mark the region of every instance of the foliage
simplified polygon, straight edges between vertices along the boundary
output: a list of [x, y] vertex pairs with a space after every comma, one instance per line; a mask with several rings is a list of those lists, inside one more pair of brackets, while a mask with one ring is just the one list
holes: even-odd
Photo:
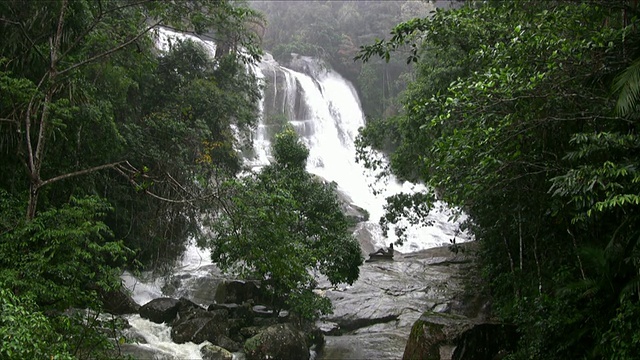
[[0, 288], [0, 357], [8, 359], [35, 359], [39, 358], [56, 359], [73, 359], [60, 334], [56, 333], [48, 318], [37, 310], [37, 306], [32, 300], [19, 298], [4, 288]]
[[[261, 24], [260, 16], [254, 11], [227, 1], [196, 1], [175, 3], [114, 1], [103, 3], [61, 0], [43, 3], [36, 1], [6, 1], [0, 5], [0, 25], [8, 37], [1, 45], [0, 78], [2, 105], [0, 112], [0, 160], [5, 170], [0, 178], [0, 187], [18, 197], [28, 194], [26, 215], [33, 219], [38, 211], [63, 205], [71, 196], [102, 195], [116, 208], [105, 221], [118, 237], [140, 251], [137, 257], [146, 264], [167, 262], [179, 253], [186, 238], [198, 233], [196, 201], [211, 195], [207, 180], [211, 175], [229, 176], [240, 170], [237, 150], [248, 137], [246, 133], [255, 123], [259, 93], [256, 81], [245, 69], [245, 63], [255, 61], [260, 55], [252, 25]], [[208, 38], [223, 44], [214, 55], [192, 41], [174, 41], [166, 53], [156, 50], [155, 25], [171, 26], [175, 29], [209, 33]], [[189, 19], [183, 14], [196, 14]]]
[[[261, 53], [255, 29], [263, 23], [259, 14], [236, 1], [202, 0], [172, 2], [112, 0], [0, 1], [0, 55], [0, 282], [3, 288], [2, 302], [25, 321], [24, 327], [9, 328], [24, 337], [9, 339], [2, 351], [31, 351], [23, 348], [31, 333], [57, 345], [56, 338], [45, 334], [51, 329], [64, 337], [59, 346], [73, 344], [58, 353], [97, 358], [92, 349], [104, 349], [106, 336], [96, 331], [97, 324], [87, 318], [80, 320], [54, 314], [70, 307], [100, 308], [97, 293], [120, 286], [119, 276], [124, 266], [136, 266], [139, 260], [149, 267], [176, 257], [189, 236], [197, 234], [198, 202], [214, 196], [211, 178], [233, 176], [240, 168], [237, 153], [256, 119], [259, 88], [245, 67], [257, 61]], [[159, 25], [211, 39], [219, 44], [214, 54], [192, 41], [174, 41], [166, 52], [158, 50], [156, 36]], [[28, 359], [57, 354], [55, 346], [43, 354], [35, 339], [33, 353], [23, 353]]]
[[259, 171], [226, 183], [223, 188], [231, 197], [217, 206], [221, 211], [212, 222], [213, 235], [206, 244], [212, 249], [212, 259], [225, 271], [247, 278], [261, 281], [276, 310], [284, 307], [312, 319], [320, 313], [327, 313], [331, 306], [329, 300], [313, 292], [316, 285], [315, 272], [325, 275], [331, 283], [353, 283], [359, 275], [359, 267], [363, 260], [358, 243], [348, 231], [348, 222], [341, 210], [333, 187], [322, 182], [305, 171], [308, 149], [300, 143], [295, 133], [290, 127], [277, 135], [273, 150], [276, 162]]
[[[119, 267], [126, 263], [127, 259], [133, 253], [119, 241], [109, 241], [110, 232], [107, 226], [101, 221], [109, 207], [101, 199], [95, 198], [72, 199], [59, 209], [53, 208], [40, 213], [34, 220], [27, 222], [22, 221], [0, 235], [0, 282], [15, 293], [32, 298], [39, 304], [60, 310], [72, 307], [84, 307], [95, 304], [98, 290], [108, 291], [119, 287], [121, 270]], [[10, 209], [3, 209], [2, 214], [11, 216]]]
[[[640, 264], [637, 224], [638, 188], [637, 184], [638, 142], [634, 92], [638, 85], [633, 73], [638, 52], [636, 19], [628, 15], [637, 10], [633, 2], [516, 1], [512, 2], [470, 2], [460, 9], [436, 12], [431, 18], [419, 18], [396, 25], [389, 40], [380, 40], [363, 48], [358, 57], [366, 61], [374, 56], [392, 60], [391, 53], [408, 45], [410, 54], [405, 60], [416, 65], [417, 76], [403, 96], [403, 113], [366, 126], [358, 141], [359, 159], [372, 168], [382, 164], [369, 154], [368, 147], [392, 149], [387, 171], [407, 180], [423, 181], [435, 189], [440, 198], [468, 213], [470, 230], [481, 243], [485, 275], [489, 278], [499, 316], [520, 326], [522, 344], [514, 358], [596, 358], [612, 356], [611, 333], [625, 326], [636, 328], [628, 314], [634, 310]], [[395, 221], [406, 209], [406, 202], [389, 203], [389, 215], [382, 222]], [[634, 349], [635, 339], [626, 337], [620, 349]], [[601, 342], [605, 333], [609, 336], [606, 344]], [[612, 89], [621, 100], [616, 104]]]

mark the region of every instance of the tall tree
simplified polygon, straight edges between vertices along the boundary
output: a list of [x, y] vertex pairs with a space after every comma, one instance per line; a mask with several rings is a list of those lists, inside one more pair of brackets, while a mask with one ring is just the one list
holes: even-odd
[[260, 280], [266, 295], [270, 297], [275, 311], [286, 308], [308, 318], [314, 318], [320, 313], [327, 313], [332, 308], [329, 300], [314, 293], [316, 285], [315, 272], [325, 275], [331, 283], [353, 283], [358, 277], [363, 259], [358, 241], [348, 232], [349, 224], [340, 207], [334, 188], [305, 171], [308, 150], [299, 140], [293, 129], [288, 128], [276, 136], [274, 150], [275, 163], [267, 166], [259, 172], [227, 183], [224, 188], [230, 194], [229, 199], [216, 207], [222, 209], [220, 215], [215, 215], [211, 225], [214, 232], [207, 244], [212, 250], [212, 259], [224, 270], [249, 279]]

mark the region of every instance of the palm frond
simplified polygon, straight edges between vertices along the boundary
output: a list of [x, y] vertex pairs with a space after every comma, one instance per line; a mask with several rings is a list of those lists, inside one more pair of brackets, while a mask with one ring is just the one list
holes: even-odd
[[639, 101], [640, 101], [640, 58], [638, 58], [620, 74], [615, 78], [613, 88], [613, 93], [619, 93], [615, 110], [618, 115], [623, 116], [628, 115], [636, 109]]
[[620, 293], [620, 299], [621, 299], [626, 296], [631, 297], [635, 295], [636, 296], [640, 299], [640, 276], [635, 276], [630, 280], [626, 283], [624, 287]]

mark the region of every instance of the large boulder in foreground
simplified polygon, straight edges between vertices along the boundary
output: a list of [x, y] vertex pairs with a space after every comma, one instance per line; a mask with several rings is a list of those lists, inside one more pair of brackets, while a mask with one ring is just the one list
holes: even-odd
[[461, 315], [439, 313], [428, 311], [423, 314], [413, 327], [403, 355], [403, 360], [490, 360], [499, 358], [501, 354], [509, 353], [514, 347], [517, 340], [516, 330], [514, 326], [496, 323], [480, 322], [469, 319]]
[[124, 287], [119, 288], [121, 289], [112, 290], [107, 292], [101, 292], [100, 295], [103, 305], [104, 311], [111, 314], [115, 315], [134, 314], [139, 312], [140, 305], [136, 303]]
[[180, 301], [172, 298], [157, 298], [149, 302], [141, 307], [139, 313], [141, 317], [156, 323], [169, 323], [174, 320], [178, 312], [180, 305]]
[[181, 298], [179, 301], [180, 305], [176, 318], [172, 324], [171, 337], [173, 341], [179, 344], [189, 342], [197, 344], [207, 341], [219, 345], [217, 342], [219, 337], [223, 335], [227, 336], [229, 332], [228, 323], [229, 312], [224, 309], [209, 311], [186, 299]]
[[284, 323], [270, 326], [259, 332], [256, 336], [252, 337], [245, 342], [244, 351], [248, 360], [264, 360], [268, 359], [277, 360], [308, 360], [310, 356], [308, 347], [305, 340], [305, 336], [295, 327], [289, 323]]

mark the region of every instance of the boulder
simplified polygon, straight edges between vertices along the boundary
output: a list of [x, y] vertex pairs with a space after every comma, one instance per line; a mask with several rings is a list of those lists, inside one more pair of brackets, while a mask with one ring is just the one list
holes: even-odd
[[515, 350], [519, 339], [516, 326], [507, 324], [491, 323], [480, 323], [463, 333], [456, 341], [456, 347], [453, 353], [452, 359], [457, 360], [490, 359], [495, 359], [502, 358]]
[[241, 350], [242, 348], [241, 344], [222, 334], [220, 334], [217, 338], [215, 343], [219, 346], [223, 348], [232, 352], [237, 352]]
[[224, 310], [228, 312], [230, 317], [240, 319], [249, 323], [251, 323], [254, 317], [254, 313], [250, 304], [249, 303], [245, 303], [241, 305], [235, 304], [213, 304], [208, 307], [208, 311]]
[[241, 304], [251, 300], [255, 300], [259, 295], [259, 287], [255, 282], [249, 281], [234, 280], [232, 281], [226, 281], [218, 285], [214, 299], [216, 303], [230, 303]]
[[119, 289], [106, 292], [101, 292], [100, 295], [103, 305], [104, 311], [111, 314], [116, 315], [134, 314], [139, 312], [140, 305], [136, 303], [123, 286]]
[[473, 324], [469, 319], [461, 315], [438, 313], [427, 311], [414, 323], [403, 355], [403, 360], [440, 360], [451, 359], [452, 354], [455, 347], [455, 340], [464, 332], [472, 328]]
[[402, 358], [406, 360], [460, 360], [483, 359], [491, 360], [502, 354], [510, 352], [514, 347], [517, 341], [517, 334], [514, 326], [496, 323], [474, 321], [462, 315], [425, 312], [413, 327]]
[[215, 345], [208, 344], [199, 349], [203, 360], [233, 360], [233, 354], [225, 349]]
[[185, 298], [181, 298], [179, 301], [178, 311], [176, 316], [172, 323], [172, 326], [176, 326], [188, 320], [200, 317], [205, 317], [210, 318], [214, 317], [214, 313], [211, 313], [202, 307]]
[[174, 342], [179, 344], [189, 342], [197, 344], [207, 341], [216, 344], [219, 335], [223, 335], [228, 336], [228, 326], [226, 321], [214, 318], [213, 316], [208, 316], [206, 317], [197, 317], [185, 320], [176, 325], [171, 328], [171, 337]]
[[141, 317], [156, 323], [168, 323], [174, 320], [178, 312], [180, 304], [179, 300], [168, 298], [157, 298], [142, 306], [139, 311]]
[[284, 323], [270, 326], [262, 330], [255, 336], [247, 340], [244, 345], [244, 351], [248, 360], [264, 360], [268, 359], [279, 360], [308, 360], [310, 356], [309, 349], [305, 341], [305, 336], [299, 330], [289, 323]]
[[255, 326], [246, 326], [248, 327], [244, 327], [239, 330], [240, 335], [246, 339], [253, 337], [260, 333], [262, 329], [261, 327]]

